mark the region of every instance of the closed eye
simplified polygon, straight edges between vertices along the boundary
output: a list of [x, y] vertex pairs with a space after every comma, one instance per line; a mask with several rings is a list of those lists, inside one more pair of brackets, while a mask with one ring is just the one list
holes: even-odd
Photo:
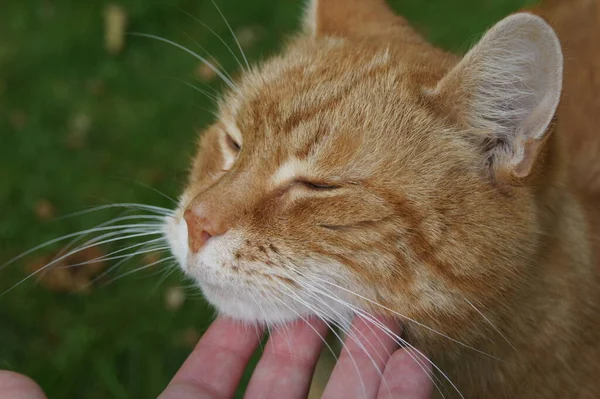
[[306, 187], [313, 190], [325, 191], [326, 190], [332, 190], [340, 188], [342, 186], [332, 183], [316, 181], [300, 180], [296, 180], [295, 183], [301, 184]]
[[226, 141], [229, 148], [234, 152], [238, 152], [241, 150], [241, 146], [228, 134], [226, 136]]

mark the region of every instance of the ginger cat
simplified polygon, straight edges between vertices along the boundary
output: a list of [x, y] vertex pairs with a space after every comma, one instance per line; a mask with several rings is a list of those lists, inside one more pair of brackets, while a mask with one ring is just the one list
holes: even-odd
[[[344, 328], [352, 315], [388, 314], [403, 322], [404, 335], [397, 339], [420, 349], [435, 363], [439, 398], [600, 398], [600, 280], [597, 254], [599, 233], [590, 222], [592, 213], [598, 214], [600, 206], [593, 198], [600, 193], [600, 124], [589, 125], [584, 119], [599, 121], [598, 92], [586, 91], [589, 85], [579, 74], [578, 51], [583, 54], [598, 87], [597, 49], [576, 49], [572, 60], [567, 59], [565, 102], [559, 106], [563, 81], [563, 54], [555, 31], [542, 19], [529, 13], [514, 14], [498, 23], [462, 58], [432, 47], [382, 0], [313, 0], [309, 5], [303, 30], [280, 55], [244, 72], [221, 100], [218, 120], [204, 132], [176, 217], [166, 220], [166, 236], [184, 271], [195, 279], [217, 311], [247, 322], [275, 324], [310, 315], [338, 323]], [[597, 3], [579, 0], [596, 11]]]
[[573, 186], [587, 203], [593, 225], [596, 251], [600, 251], [600, 208], [600, 95], [600, 33], [600, 0], [545, 0], [534, 12], [547, 19], [557, 32], [564, 48], [565, 69], [563, 94], [558, 112], [558, 130], [562, 132], [567, 142]]

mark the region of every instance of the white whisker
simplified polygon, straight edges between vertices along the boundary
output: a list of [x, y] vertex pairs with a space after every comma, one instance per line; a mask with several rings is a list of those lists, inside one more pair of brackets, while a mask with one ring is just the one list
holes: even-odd
[[216, 103], [218, 103], [219, 99], [214, 95], [206, 90], [196, 86], [196, 85], [190, 83], [180, 79], [176, 78], [171, 78], [183, 84], [204, 95], [212, 101]]
[[[94, 227], [95, 228], [103, 227], [105, 226], [114, 224], [120, 221], [129, 220], [142, 219], [146, 219], [162, 221], [164, 220], [164, 217], [152, 215], [132, 215], [128, 216], [125, 216], [114, 218], [108, 221], [102, 223]], [[85, 237], [90, 234], [83, 231], [81, 236], [76, 237], [58, 252], [54, 259], [62, 255], [63, 254], [76, 243], [81, 240]]]
[[96, 232], [103, 231], [122, 229], [129, 227], [140, 227], [140, 229], [146, 227], [155, 227], [159, 228], [163, 225], [146, 224], [144, 225], [129, 225], [109, 226], [105, 226], [68, 234], [51, 240], [34, 247], [29, 250], [22, 253], [14, 257], [1, 265], [0, 266], [0, 271], [8, 266], [30, 254], [36, 251], [58, 242], [71, 238]]
[[466, 302], [488, 323], [511, 347], [513, 350], [517, 351], [516, 347], [512, 344], [502, 332], [477, 308], [476, 308], [474, 304], [470, 302], [467, 298], [463, 297]]
[[109, 284], [117, 280], [132, 274], [149, 268], [153, 266], [161, 263], [167, 261], [175, 259], [174, 256], [169, 256], [171, 257], [164, 258], [148, 264], [144, 266], [135, 269], [131, 271], [125, 273], [107, 282], [107, 284]]
[[170, 209], [153, 206], [144, 204], [132, 203], [118, 203], [114, 204], [101, 205], [80, 211], [74, 212], [54, 219], [54, 221], [57, 221], [85, 214], [99, 211], [114, 208], [139, 209], [155, 212], [155, 213], [166, 216], [170, 216], [174, 215], [174, 211]]
[[214, 72], [233, 90], [238, 93], [240, 92], [236, 85], [215, 66], [205, 58], [188, 49], [188, 48], [170, 40], [157, 36], [149, 34], [141, 33], [128, 33], [131, 35], [149, 38], [164, 42], [182, 50], [186, 52], [207, 65]]
[[250, 67], [246, 56], [241, 45], [240, 44], [234, 32], [229, 23], [214, 0], [211, 0], [215, 8], [216, 8], [223, 20], [227, 26], [235, 41], [245, 62], [248, 71]]
[[[346, 334], [357, 343], [370, 359], [377, 371], [380, 377], [384, 375], [377, 365], [366, 349], [351, 332], [351, 326], [342, 324], [344, 322], [336, 322], [337, 318], [335, 316], [335, 310], [318, 295], [319, 288], [316, 292], [314, 287], [310, 285], [302, 282], [296, 282], [306, 289], [305, 292], [315, 299], [320, 301], [323, 305], [329, 308], [333, 312], [333, 316], [330, 318], [334, 323], [337, 326]], [[367, 340], [365, 335], [362, 332], [358, 331], [363, 338], [378, 355], [380, 361], [385, 365], [385, 360], [371, 341]], [[377, 339], [382, 347], [384, 347], [384, 345], [380, 338], [376, 336]], [[388, 384], [384, 381], [387, 390], [390, 392]], [[374, 332], [368, 324], [366, 324], [370, 331]], [[388, 350], [388, 355], [391, 355]]]
[[[359, 308], [321, 290], [316, 287], [312, 287], [313, 289], [317, 289], [319, 293], [351, 309], [354, 313], [362, 316], [366, 320], [370, 322], [399, 344], [411, 348], [411, 350], [415, 351], [430, 364], [448, 381], [461, 397], [463, 396], [455, 385], [444, 372], [421, 352], [405, 340], [393, 332], [386, 326]], [[411, 352], [407, 350], [412, 359], [425, 371], [422, 363], [415, 358]], [[438, 386], [431, 376], [429, 377], [436, 386]], [[440, 393], [443, 395], [440, 389]]]
[[[294, 299], [304, 306], [312, 312], [319, 318], [326, 323], [328, 322], [321, 316], [317, 310], [316, 310], [310, 305], [291, 290], [283, 285], [280, 286], [288, 289], [289, 292], [294, 295]], [[366, 388], [359, 369], [357, 364], [351, 352], [347, 350], [346, 354], [347, 353], [352, 363], [359, 378], [363, 393], [366, 398]], [[381, 372], [372, 358], [368, 352], [360, 342], [360, 341], [351, 334], [349, 329], [346, 331], [344, 331], [350, 338], [354, 340], [357, 345], [364, 351], [373, 363], [375, 367], [381, 376]], [[340, 342], [343, 348], [346, 345], [343, 339], [334, 329], [330, 329], [334, 335]]]
[[435, 375], [428, 372], [425, 364], [428, 363], [440, 373], [451, 385], [458, 393], [464, 399], [464, 397], [455, 385], [444, 372], [419, 350], [402, 338], [393, 332], [386, 326], [366, 313], [362, 313], [361, 317], [366, 320], [385, 333], [390, 338], [394, 340], [399, 345], [403, 346], [407, 353], [421, 369], [422, 371], [426, 373], [433, 384], [443, 398], [446, 398], [439, 385], [439, 380]]
[[131, 182], [140, 186], [148, 189], [152, 191], [173, 203], [173, 204], [177, 205], [177, 201], [173, 198], [161, 191], [156, 188], [137, 180], [125, 177], [118, 177], [118, 179], [119, 179]]
[[[147, 243], [139, 243], [110, 253], [110, 254], [95, 258], [87, 261], [74, 264], [69, 264], [63, 268], [71, 268], [85, 265], [114, 260], [121, 259], [130, 256], [137, 256], [142, 255], [147, 253], [158, 252], [166, 250], [170, 248], [169, 246], [155, 247], [134, 252], [129, 254], [115, 256], [111, 256], [116, 253], [131, 249], [135, 247], [142, 246]], [[161, 238], [157, 240], [163, 240]]]
[[215, 57], [211, 55], [209, 51], [204, 48], [201, 44], [188, 34], [186, 32], [182, 31], [183, 34], [191, 41], [201, 50], [205, 53], [207, 57], [210, 57], [211, 61], [212, 61], [216, 64], [215, 66], [219, 68], [223, 73], [225, 75], [229, 78], [229, 80], [233, 81], [232, 77], [226, 69]]
[[90, 284], [92, 284], [103, 278], [122, 265], [126, 264], [129, 260], [133, 259], [136, 255], [136, 253], [132, 253], [125, 257], [123, 259], [111, 266], [106, 270], [91, 281]]
[[196, 106], [201, 109], [209, 113], [217, 120], [221, 117], [216, 113], [216, 112], [205, 107], [196, 103], [195, 106]]
[[[337, 326], [346, 334], [350, 335], [351, 328], [351, 324], [346, 323], [344, 317], [336, 317], [335, 310], [326, 302], [319, 296], [315, 293], [310, 285], [299, 282], [302, 287], [307, 289], [306, 293], [326, 307], [332, 312], [330, 313], [320, 307], [317, 309], [313, 308], [309, 308], [312, 312], [317, 313], [323, 312], [328, 318], [333, 323]], [[376, 349], [372, 342], [368, 341], [365, 336], [362, 332], [358, 331], [368, 344], [376, 351]], [[379, 360], [384, 361], [382, 355], [377, 352], [379, 356]], [[309, 306], [307, 302], [303, 302], [305, 306]], [[358, 340], [354, 339], [359, 346], [360, 344]], [[380, 343], [383, 344], [380, 339]], [[364, 351], [368, 354], [366, 350]]]
[[[158, 281], [154, 289], [156, 290], [166, 281], [168, 277], [172, 275], [175, 271], [180, 270], [177, 266], [177, 262], [175, 261], [165, 266], [167, 270], [163, 271], [163, 275]], [[186, 292], [186, 297], [188, 297], [187, 293]], [[181, 287], [184, 288], [185, 291], [185, 287]]]
[[[455, 343], [479, 353], [492, 358], [499, 361], [503, 360], [480, 350], [472, 347], [459, 341], [440, 332], [417, 321], [394, 310], [364, 296], [360, 294], [354, 292], [344, 287], [338, 285], [327, 280], [320, 278], [316, 276], [313, 276], [314, 278], [331, 285], [348, 293], [366, 301], [369, 303], [388, 311], [423, 328], [427, 329], [427, 330], [443, 337]], [[297, 269], [295, 272], [302, 275]]]
[[[308, 322], [308, 320], [281, 299], [274, 295], [270, 297], [276, 300], [286, 307], [299, 318], [303, 321], [314, 331], [324, 344], [325, 346], [332, 355], [337, 363], [338, 357], [333, 349], [322, 335]], [[324, 320], [317, 315], [321, 320], [325, 322]], [[290, 299], [295, 300], [291, 296]], [[281, 293], [286, 294], [280, 291]]]
[[127, 239], [138, 237], [158, 234], [162, 234], [162, 231], [155, 232], [148, 232], [114, 238], [108, 239], [110, 240], [105, 240], [81, 247], [79, 247], [60, 257], [55, 259], [47, 264], [41, 268], [33, 272], [27, 276], [22, 279], [17, 283], [1, 294], [0, 293], [0, 297], [3, 296], [21, 284], [42, 272], [58, 262], [86, 249], [99, 245], [117, 241]]
[[[310, 285], [298, 283], [307, 289], [306, 293], [316, 300], [321, 302], [323, 306], [325, 306], [331, 310], [332, 314], [326, 313], [329, 317], [329, 319], [339, 327], [344, 333], [349, 334], [350, 330], [350, 325], [346, 325], [343, 321], [339, 321], [335, 314], [335, 310], [311, 289]], [[358, 331], [365, 340], [370, 346], [378, 355], [380, 361], [384, 362], [383, 356], [377, 352], [377, 349], [372, 342], [366, 340], [366, 336], [362, 332]], [[383, 347], [383, 343], [379, 340], [380, 343]]]
[[[235, 59], [242, 71], [244, 68], [241, 62], [235, 53], [227, 43], [211, 28], [199, 19], [194, 16], [186, 11], [181, 9], [178, 9], [182, 12], [188, 16], [201, 25], [215, 36], [227, 49], [230, 53]], [[196, 43], [202, 50], [214, 59], [210, 54], [203, 47]]]

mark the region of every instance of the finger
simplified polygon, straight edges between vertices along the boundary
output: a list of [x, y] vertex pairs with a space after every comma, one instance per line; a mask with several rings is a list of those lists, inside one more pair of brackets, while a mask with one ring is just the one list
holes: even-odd
[[384, 383], [380, 386], [378, 399], [430, 399], [433, 389], [433, 383], [431, 379], [431, 366], [428, 360], [422, 355], [413, 351], [409, 352], [404, 348], [396, 351], [392, 356], [386, 365], [383, 378]]
[[40, 387], [32, 380], [28, 377], [14, 372], [8, 371], [0, 370], [0, 398], [5, 399], [45, 399], [46, 397]]
[[220, 316], [209, 328], [160, 397], [160, 399], [211, 399], [230, 398], [234, 393], [240, 380], [246, 365], [260, 340], [260, 333], [251, 328], [233, 320]]
[[344, 343], [344, 347], [322, 397], [327, 399], [376, 398], [384, 368], [386, 363], [397, 346], [395, 341], [391, 338], [380, 328], [375, 324], [383, 324], [395, 334], [400, 334], [400, 328], [395, 321], [376, 318], [374, 322], [360, 317], [356, 317], [350, 332]]
[[312, 319], [307, 321], [301, 320], [292, 323], [273, 333], [266, 345], [263, 355], [252, 376], [245, 395], [246, 399], [262, 398], [266, 399], [270, 398], [277, 399], [284, 398], [288, 399], [303, 398], [307, 396], [315, 366], [324, 343], [327, 328], [326, 323]]

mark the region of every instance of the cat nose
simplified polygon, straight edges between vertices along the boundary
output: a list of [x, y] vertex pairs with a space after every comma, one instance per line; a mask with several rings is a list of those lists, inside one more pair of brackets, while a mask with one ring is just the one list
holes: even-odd
[[184, 216], [188, 229], [188, 243], [192, 252], [198, 252], [206, 243], [211, 237], [222, 235], [228, 230], [223, 222], [213, 215], [211, 216], [206, 208], [201, 203], [185, 210]]

